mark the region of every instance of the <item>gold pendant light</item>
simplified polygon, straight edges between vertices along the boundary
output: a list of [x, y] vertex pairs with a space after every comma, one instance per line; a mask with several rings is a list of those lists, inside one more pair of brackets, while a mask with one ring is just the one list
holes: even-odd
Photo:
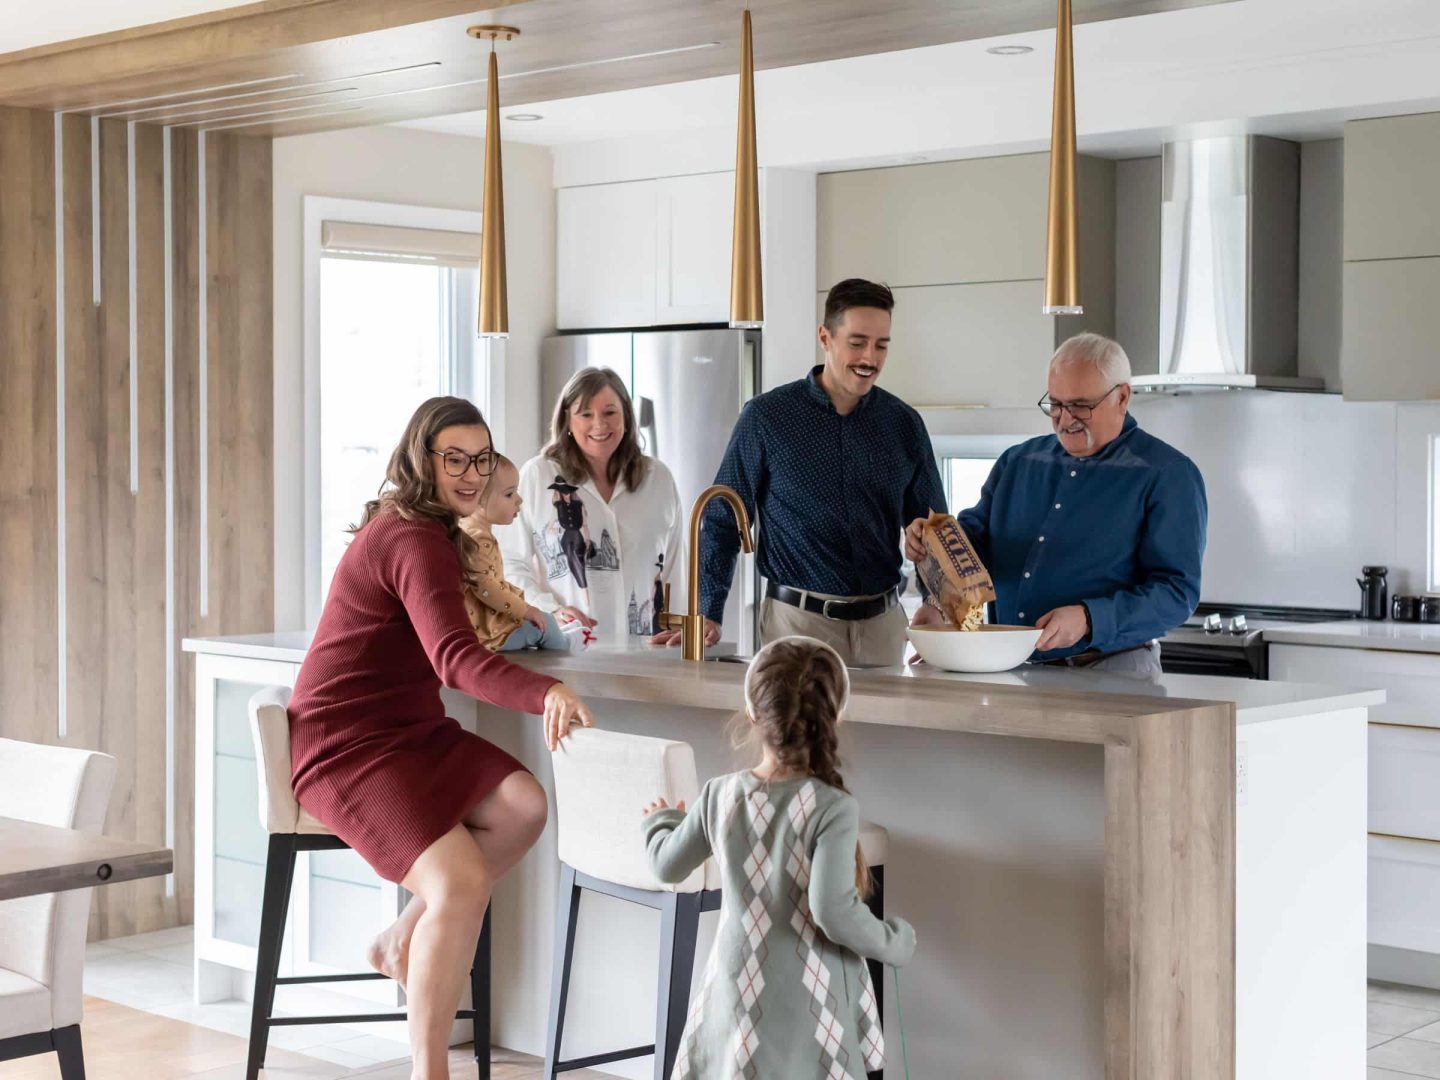
[[743, 12], [732, 247], [731, 326], [737, 328], [760, 328], [763, 324], [763, 299], [754, 88], [754, 68], [750, 10]]
[[1047, 236], [1045, 296], [1043, 313], [1049, 315], [1082, 314], [1078, 266], [1078, 224], [1076, 182], [1076, 138], [1074, 92], [1073, 35], [1071, 0], [1058, 0], [1054, 77]]
[[488, 64], [488, 80], [482, 216], [482, 244], [480, 266], [478, 336], [489, 338], [504, 338], [508, 336], [508, 310], [504, 224], [504, 212], [497, 60], [494, 41], [502, 35], [508, 42], [521, 32], [512, 26], [483, 25], [469, 27], [467, 33], [474, 38], [489, 38], [492, 46]]

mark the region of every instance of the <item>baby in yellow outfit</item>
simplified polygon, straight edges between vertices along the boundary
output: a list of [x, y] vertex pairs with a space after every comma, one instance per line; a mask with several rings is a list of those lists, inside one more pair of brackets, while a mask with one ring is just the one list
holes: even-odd
[[512, 651], [530, 647], [569, 652], [573, 646], [573, 637], [562, 630], [553, 614], [543, 612], [528, 603], [521, 589], [504, 579], [503, 557], [492, 530], [495, 525], [507, 525], [513, 522], [523, 501], [518, 492], [518, 469], [508, 458], [498, 454], [496, 465], [482, 494], [479, 507], [460, 524], [478, 545], [475, 567], [477, 587], [465, 591], [466, 608], [481, 643], [493, 651]]

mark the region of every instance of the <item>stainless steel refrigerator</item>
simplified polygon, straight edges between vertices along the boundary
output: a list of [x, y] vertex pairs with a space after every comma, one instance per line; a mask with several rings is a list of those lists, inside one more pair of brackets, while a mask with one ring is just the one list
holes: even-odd
[[[760, 386], [760, 332], [725, 329], [693, 329], [578, 333], [548, 337], [542, 346], [542, 408], [552, 409], [569, 377], [585, 367], [610, 367], [623, 378], [634, 402], [644, 451], [666, 463], [674, 475], [688, 522], [690, 510], [701, 491], [712, 483], [740, 409]], [[742, 555], [725, 610], [724, 639], [746, 654], [753, 652], [758, 588], [754, 557]]]

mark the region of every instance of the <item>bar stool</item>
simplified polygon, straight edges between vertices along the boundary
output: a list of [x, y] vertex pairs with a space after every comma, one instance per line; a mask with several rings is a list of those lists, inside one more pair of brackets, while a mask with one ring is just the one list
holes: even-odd
[[[278, 977], [278, 973], [291, 893], [296, 854], [303, 851], [344, 850], [349, 846], [299, 805], [293, 794], [288, 709], [291, 690], [273, 685], [257, 692], [249, 702], [250, 728], [256, 757], [260, 820], [269, 838], [246, 1073], [246, 1080], [256, 1080], [265, 1060], [270, 1029], [277, 1026], [338, 1024], [406, 1020], [407, 1012], [275, 1017], [272, 1013], [277, 985], [350, 982], [385, 979], [383, 974], [372, 972], [328, 976]], [[491, 918], [487, 908], [470, 975], [472, 1009], [456, 1011], [457, 1020], [472, 1020], [478, 1080], [490, 1080], [490, 976]]]
[[[594, 729], [574, 729], [552, 758], [556, 800], [558, 852], [560, 869], [544, 1080], [553, 1080], [560, 1073], [654, 1054], [656, 1080], [669, 1080], [678, 1053], [688, 1009], [700, 914], [721, 909], [721, 876], [712, 858], [679, 884], [663, 884], [652, 873], [639, 828], [639, 809], [659, 794], [673, 806], [680, 801], [693, 808], [700, 789], [692, 748], [687, 743]], [[586, 891], [621, 899], [661, 912], [655, 1043], [568, 1060], [560, 1058], [580, 899]], [[883, 918], [883, 876], [888, 834], [884, 828], [867, 822], [861, 826], [860, 847], [875, 881], [867, 906]], [[882, 1019], [881, 964], [869, 961], [870, 975]]]

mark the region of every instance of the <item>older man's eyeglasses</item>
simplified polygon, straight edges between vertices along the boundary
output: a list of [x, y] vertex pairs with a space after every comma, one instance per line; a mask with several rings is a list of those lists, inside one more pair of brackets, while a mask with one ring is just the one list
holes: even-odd
[[1042, 397], [1038, 403], [1039, 408], [1048, 416], [1053, 418], [1059, 416], [1062, 410], [1069, 413], [1076, 420], [1088, 420], [1100, 405], [1123, 384], [1117, 383], [1098, 399], [1092, 402], [1076, 401], [1072, 402], [1058, 401], [1051, 399], [1048, 394]]
[[496, 466], [497, 456], [493, 450], [489, 449], [478, 454], [470, 455], [458, 450], [451, 449], [443, 451], [430, 450], [430, 453], [442, 458], [444, 470], [449, 476], [457, 478], [463, 477], [473, 464], [478, 476], [485, 477], [493, 473]]

